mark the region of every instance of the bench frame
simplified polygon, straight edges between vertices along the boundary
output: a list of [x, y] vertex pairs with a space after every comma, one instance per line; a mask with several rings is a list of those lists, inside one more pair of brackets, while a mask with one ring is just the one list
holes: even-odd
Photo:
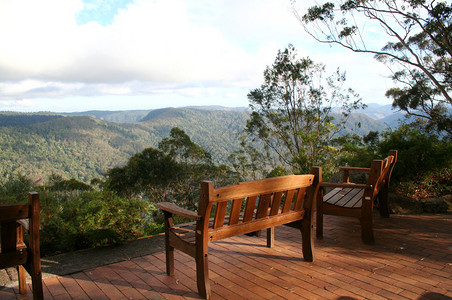
[[[343, 175], [343, 183], [322, 182], [321, 187], [335, 188], [324, 196], [323, 189], [320, 189], [317, 205], [316, 235], [319, 239], [323, 238], [323, 215], [326, 214], [340, 216], [355, 217], [359, 219], [361, 224], [361, 236], [364, 243], [371, 244], [375, 243], [373, 228], [373, 212], [375, 201], [378, 197], [380, 215], [383, 217], [389, 217], [388, 193], [390, 180], [391, 175], [397, 160], [398, 150], [390, 150], [388, 156], [383, 160], [374, 160], [370, 168], [352, 167], [342, 167]], [[366, 184], [356, 184], [349, 181], [349, 171], [355, 171], [368, 172], [369, 174]]]
[[[274, 227], [280, 225], [289, 225], [299, 228], [302, 234], [302, 249], [304, 260], [310, 262], [314, 261], [313, 242], [313, 219], [315, 203], [322, 177], [322, 171], [320, 167], [312, 167], [310, 175], [290, 175], [254, 181], [244, 182], [225, 187], [215, 188], [212, 182], [206, 181], [201, 183], [201, 194], [197, 213], [179, 207], [174, 204], [166, 202], [159, 202], [158, 206], [165, 214], [165, 224], [166, 268], [168, 276], [174, 276], [174, 249], [177, 249], [195, 258], [196, 264], [197, 287], [200, 295], [208, 299], [211, 295], [211, 289], [209, 279], [208, 256], [208, 243], [230, 237], [254, 232], [267, 229], [267, 247], [272, 247], [274, 242]], [[177, 232], [190, 224], [173, 225], [173, 214], [193, 219], [195, 228], [191, 235]], [[209, 217], [214, 214], [214, 218]]]
[[[40, 207], [39, 202], [39, 194], [35, 192], [28, 193], [28, 203], [22, 204], [0, 205], [1, 248], [0, 255], [0, 269], [13, 267], [17, 267], [20, 294], [25, 294], [27, 290], [25, 271], [30, 274], [32, 281], [33, 299], [43, 299], [43, 292], [41, 268], [39, 238]], [[23, 240], [24, 227], [29, 233], [29, 241], [27, 246]]]

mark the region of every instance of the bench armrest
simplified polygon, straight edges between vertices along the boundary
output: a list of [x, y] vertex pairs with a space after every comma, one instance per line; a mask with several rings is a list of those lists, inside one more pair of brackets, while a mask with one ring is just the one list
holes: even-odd
[[20, 220], [16, 220], [16, 222], [23, 226], [26, 231], [29, 231], [29, 219], [18, 219]]
[[370, 172], [371, 168], [360, 167], [356, 167], [342, 166], [344, 167], [339, 167], [343, 170], [360, 171], [366, 171]]
[[372, 185], [364, 184], [345, 183], [339, 183], [327, 182], [323, 182], [319, 185], [322, 187], [332, 187], [351, 188], [359, 188], [368, 189], [366, 188], [372, 189]]
[[195, 212], [182, 208], [173, 203], [167, 202], [161, 202], [156, 205], [161, 209], [161, 210], [184, 217], [186, 217], [195, 220], [200, 220], [202, 217]]

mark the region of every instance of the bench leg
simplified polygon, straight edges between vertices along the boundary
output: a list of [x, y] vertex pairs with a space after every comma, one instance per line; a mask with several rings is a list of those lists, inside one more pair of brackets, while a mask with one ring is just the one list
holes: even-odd
[[271, 227], [267, 229], [267, 246], [268, 248], [272, 248], [274, 245], [274, 227]]
[[311, 216], [306, 215], [304, 219], [298, 222], [301, 222], [301, 228], [300, 226], [302, 237], [302, 249], [304, 260], [309, 262], [313, 262], [314, 260], [314, 250], [313, 229], [313, 221]]
[[384, 186], [378, 195], [379, 203], [379, 211], [381, 216], [387, 218], [389, 218], [390, 212], [388, 200], [388, 187]]
[[362, 231], [362, 239], [365, 244], [373, 245], [375, 242], [374, 237], [373, 228], [372, 224], [367, 221], [361, 221]]
[[174, 247], [169, 246], [169, 242], [166, 246], [166, 267], [167, 275], [169, 276], [173, 276], [174, 274]]
[[366, 196], [364, 196], [362, 207], [361, 216], [360, 220], [361, 226], [362, 241], [366, 244], [374, 244], [375, 240], [374, 241], [373, 222], [373, 204], [370, 197]]
[[21, 265], [19, 265], [18, 267], [17, 265], [18, 278], [19, 286], [19, 290], [20, 294], [25, 294], [27, 289], [26, 278], [25, 272], [25, 268]]
[[206, 299], [210, 299], [211, 295], [211, 291], [209, 279], [208, 262], [208, 253], [204, 253], [200, 255], [197, 255], [196, 260], [197, 285], [199, 295]]
[[317, 200], [316, 219], [316, 236], [318, 239], [322, 239], [323, 237], [323, 209], [322, 205], [323, 201], [323, 192], [320, 188]]
[[42, 275], [41, 271], [35, 270], [32, 267], [31, 277], [32, 281], [33, 299], [37, 299], [39, 300], [43, 299], [43, 292], [42, 279]]

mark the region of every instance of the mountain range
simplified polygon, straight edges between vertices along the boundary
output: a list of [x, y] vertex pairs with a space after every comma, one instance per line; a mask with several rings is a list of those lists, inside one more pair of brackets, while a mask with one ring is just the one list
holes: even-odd
[[[169, 136], [170, 129], [177, 126], [186, 132], [192, 140], [211, 153], [212, 157], [216, 163], [225, 163], [229, 154], [240, 148], [238, 136], [244, 128], [250, 112], [247, 108], [227, 108], [215, 106], [200, 107], [166, 108], [151, 110], [111, 111], [91, 111], [60, 114], [48, 112], [32, 113], [0, 112], [0, 177], [6, 179], [17, 173], [29, 176], [32, 180], [47, 179], [50, 174], [58, 174], [67, 179], [73, 178], [87, 182], [114, 167], [125, 164], [130, 156], [148, 147], [156, 147], [161, 138]], [[351, 115], [346, 128], [341, 134], [352, 133], [363, 135], [371, 131], [383, 131], [397, 126], [397, 118], [403, 118], [402, 114], [392, 111], [390, 106], [369, 105], [367, 109]]]

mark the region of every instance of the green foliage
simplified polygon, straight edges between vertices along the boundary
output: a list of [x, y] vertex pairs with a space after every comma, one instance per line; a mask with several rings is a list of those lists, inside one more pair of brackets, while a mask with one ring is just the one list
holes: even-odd
[[73, 178], [68, 180], [64, 180], [61, 176], [54, 174], [52, 174], [49, 178], [49, 182], [51, 185], [49, 188], [56, 191], [89, 191], [93, 189], [91, 186], [83, 182], [77, 180]]
[[130, 158], [125, 166], [111, 169], [106, 175], [105, 188], [121, 195], [134, 196], [140, 196], [154, 203], [165, 201], [172, 201], [185, 208], [195, 208], [199, 200], [199, 190], [200, 182], [204, 180], [213, 180], [224, 178], [224, 174], [231, 174], [226, 165], [216, 166], [212, 163], [210, 154], [200, 146], [191, 141], [190, 137], [182, 130], [176, 127], [170, 131], [170, 137], [164, 138], [159, 144], [159, 149], [148, 148]]
[[66, 192], [58, 193], [48, 192], [40, 194], [42, 206], [41, 211], [41, 246], [43, 254], [64, 251], [70, 251], [87, 248], [117, 244], [142, 236], [145, 227], [143, 219], [147, 212], [148, 207], [145, 201], [132, 198], [121, 198], [109, 192], [94, 191], [84, 192]]
[[16, 127], [24, 127], [39, 123], [50, 121], [56, 119], [63, 117], [62, 115], [58, 115], [50, 113], [48, 114], [26, 113], [4, 112], [0, 112], [0, 122], [1, 126]]
[[264, 178], [268, 176], [269, 168], [273, 160], [267, 147], [263, 147], [262, 152], [251, 144], [247, 135], [239, 135], [241, 147], [240, 149], [235, 151], [229, 155], [228, 160], [232, 167], [232, 169], [239, 178], [240, 181], [255, 180]]
[[342, 166], [367, 167], [371, 165], [372, 160], [376, 158], [377, 153], [377, 148], [379, 133], [377, 132], [370, 132], [369, 134], [363, 137], [356, 135], [347, 135], [337, 138], [333, 140], [333, 144], [338, 150], [338, 155], [334, 158], [337, 165]]
[[452, 195], [452, 167], [446, 167], [426, 171], [416, 175], [406, 178], [399, 182], [397, 182], [396, 189], [398, 193], [403, 194], [415, 199], [423, 199], [431, 197], [437, 197], [445, 195]]
[[141, 152], [132, 156], [125, 166], [114, 168], [108, 171], [106, 175], [106, 187], [123, 195], [128, 195], [140, 193], [152, 189], [156, 186], [160, 187], [168, 185], [173, 179], [177, 178], [181, 170], [172, 158], [159, 150], [152, 148], [147, 148]]
[[9, 180], [0, 185], [0, 204], [8, 204], [15, 203], [28, 202], [27, 194], [32, 190], [33, 184], [32, 180], [25, 176], [17, 174]]
[[[442, 134], [452, 135], [452, 98], [450, 94], [452, 87], [452, 3], [443, 1], [426, 1], [410, 0], [394, 1], [378, 0], [374, 1], [368, 0], [357, 1], [349, 0], [343, 1], [339, 0], [313, 6], [299, 19], [308, 33], [320, 42], [339, 45], [354, 52], [374, 54], [376, 59], [390, 67], [392, 74], [392, 78], [397, 85], [386, 92], [386, 97], [393, 99], [393, 107], [403, 110], [409, 115], [428, 120], [425, 124], [428, 130], [435, 129]], [[388, 39], [382, 39], [386, 44], [379, 45], [375, 41], [375, 28], [380, 28], [381, 32]]]
[[382, 159], [388, 154], [389, 150], [395, 149], [398, 150], [398, 161], [391, 177], [391, 186], [399, 193], [418, 199], [426, 198], [434, 196], [440, 196], [452, 193], [452, 143], [446, 139], [440, 139], [437, 135], [423, 131], [416, 127], [411, 125], [404, 125], [394, 131], [390, 131], [384, 132], [381, 136], [376, 132], [371, 132], [362, 138], [358, 136], [347, 136], [341, 137], [335, 140], [336, 145], [341, 153], [339, 160], [339, 165], [345, 165], [361, 167], [368, 167], [373, 159]]
[[190, 164], [195, 164], [199, 163], [212, 164], [211, 155], [205, 150], [200, 146], [192, 142], [190, 138], [184, 131], [177, 127], [171, 128], [171, 130], [169, 139], [168, 137], [163, 138], [161, 142], [158, 144], [158, 148], [163, 152], [167, 154], [178, 162], [185, 165]]
[[392, 132], [387, 132], [383, 134], [383, 139], [378, 145], [378, 155], [381, 157], [388, 153], [389, 149], [395, 149], [399, 150], [399, 158], [394, 173], [395, 180], [402, 181], [412, 178], [421, 177], [430, 172], [437, 172], [444, 169], [452, 169], [452, 144], [449, 140], [441, 139], [436, 135], [431, 133], [425, 133], [412, 126], [405, 125]]
[[[325, 68], [322, 64], [316, 64], [309, 58], [298, 59], [294, 47], [291, 45], [283, 51], [279, 51], [274, 63], [264, 71], [264, 82], [260, 88], [251, 91], [248, 95], [252, 112], [246, 126], [246, 132], [264, 142], [268, 147], [276, 152], [283, 163], [291, 168], [293, 172], [308, 173], [311, 166], [322, 165], [325, 173], [331, 173], [334, 167], [329, 163], [331, 156], [335, 154], [335, 149], [331, 147], [331, 141], [334, 135], [343, 127], [352, 111], [363, 107], [361, 100], [351, 89], [344, 88], [345, 75], [338, 71], [329, 77], [324, 78]], [[342, 116], [334, 125], [331, 111], [334, 106], [342, 106]]]
[[66, 178], [73, 178], [80, 181], [87, 182], [92, 178], [98, 177], [104, 172], [118, 164], [126, 162], [130, 155], [144, 149], [146, 145], [152, 144], [153, 137], [149, 133], [147, 129], [131, 128], [126, 125], [116, 125], [88, 117], [64, 117], [60, 116], [39, 123], [23, 126], [0, 126], [0, 177], [6, 180], [17, 173], [23, 174], [35, 180], [46, 178], [53, 173]]

